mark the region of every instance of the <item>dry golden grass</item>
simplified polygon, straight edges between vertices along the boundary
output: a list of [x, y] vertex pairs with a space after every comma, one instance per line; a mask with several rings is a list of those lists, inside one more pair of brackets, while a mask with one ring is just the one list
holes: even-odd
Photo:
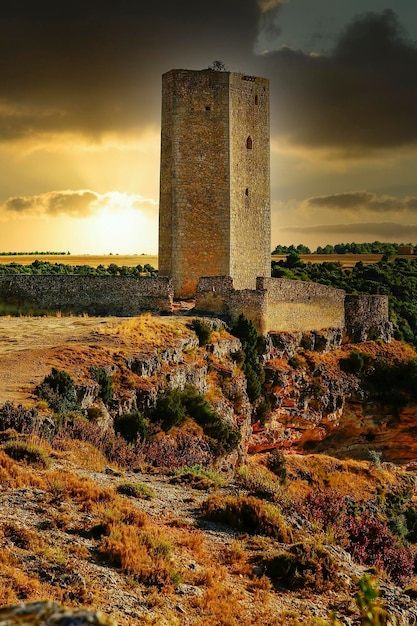
[[42, 474], [30, 467], [21, 466], [21, 465], [12, 459], [2, 450], [0, 450], [0, 483], [2, 487], [15, 488], [30, 487], [45, 488], [46, 484]]
[[158, 347], [163, 347], [177, 342], [180, 336], [192, 335], [192, 331], [187, 328], [188, 321], [177, 318], [168, 318], [154, 317], [150, 312], [145, 314], [120, 321], [120, 320], [110, 321], [98, 329], [98, 334], [114, 337], [127, 341], [129, 346], [141, 346], [142, 348], [151, 346]]
[[363, 502], [375, 496], [377, 488], [391, 489], [399, 486], [403, 475], [408, 475], [397, 467], [394, 471], [384, 468], [378, 468], [368, 461], [342, 460], [324, 455], [310, 455], [288, 454], [286, 458], [289, 477], [288, 492], [292, 497], [303, 496], [312, 490], [336, 490], [340, 496], [350, 496], [359, 502]]

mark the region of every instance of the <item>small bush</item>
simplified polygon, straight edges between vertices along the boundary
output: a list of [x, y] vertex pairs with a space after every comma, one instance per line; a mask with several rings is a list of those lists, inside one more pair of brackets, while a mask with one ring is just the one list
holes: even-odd
[[25, 410], [21, 404], [16, 407], [12, 402], [7, 402], [0, 407], [0, 430], [2, 431], [10, 429], [13, 429], [20, 433], [29, 432], [33, 430], [36, 421], [37, 413], [35, 409]]
[[286, 459], [282, 452], [276, 449], [270, 453], [267, 459], [267, 465], [268, 469], [274, 473], [279, 479], [282, 484], [285, 484], [287, 477], [287, 472]]
[[206, 345], [210, 342], [211, 336], [213, 331], [210, 325], [206, 322], [199, 319], [194, 319], [191, 323], [190, 327], [196, 334], [198, 338], [200, 347]]
[[333, 589], [343, 587], [338, 564], [322, 546], [318, 545], [298, 543], [268, 559], [263, 562], [265, 573], [277, 587], [292, 589], [301, 589], [308, 588], [320, 593]]
[[213, 441], [215, 453], [219, 455], [230, 452], [238, 446], [241, 438], [240, 432], [225, 421], [221, 417], [203, 395], [193, 387], [187, 384], [182, 391], [178, 389], [169, 389], [159, 395], [154, 414], [155, 420], [162, 420], [162, 428], [167, 432], [174, 426], [179, 426], [190, 416], [203, 430], [204, 434]]
[[148, 426], [148, 422], [139, 411], [133, 411], [135, 412], [124, 413], [118, 416], [114, 419], [114, 430], [121, 435], [127, 442], [132, 444], [136, 443], [139, 437], [142, 440], [147, 440], [149, 432]]
[[397, 545], [396, 539], [390, 531], [387, 524], [372, 516], [366, 512], [356, 518], [350, 517], [345, 521], [348, 535], [348, 550], [356, 561], [366, 565], [373, 566], [385, 570], [396, 584], [403, 585], [411, 578], [414, 572], [414, 555], [411, 549]]
[[114, 386], [112, 377], [107, 374], [103, 368], [93, 366], [90, 370], [93, 377], [96, 380], [100, 387], [99, 396], [102, 400], [105, 405], [112, 399], [114, 390]]
[[372, 449], [368, 450], [368, 456], [370, 461], [375, 467], [380, 468], [381, 468], [382, 460], [382, 453], [383, 452]]
[[348, 373], [356, 374], [361, 372], [366, 367], [369, 362], [370, 358], [368, 355], [357, 350], [352, 350], [350, 354], [347, 358], [340, 359], [339, 364], [342, 370]]
[[157, 585], [163, 587], [171, 584], [178, 574], [173, 569], [167, 557], [167, 549], [161, 546], [161, 542], [153, 542], [146, 533], [132, 526], [121, 524], [111, 527], [110, 536], [103, 536], [99, 550], [101, 556], [111, 564], [119, 568], [140, 582], [150, 585]]
[[51, 374], [47, 375], [42, 383], [35, 388], [35, 394], [39, 397], [47, 401], [49, 405], [55, 413], [61, 415], [67, 412], [77, 410], [78, 406], [74, 381], [70, 375], [64, 371], [52, 368]]
[[191, 467], [186, 466], [176, 470], [173, 482], [185, 482], [197, 489], [206, 489], [212, 487], [223, 487], [228, 483], [221, 475], [214, 471], [203, 467], [200, 465], [196, 465]]
[[20, 440], [10, 440], [2, 446], [3, 449], [9, 457], [17, 461], [22, 461], [28, 464], [46, 468], [50, 466], [50, 460], [43, 449], [39, 447]]
[[169, 434], [163, 437], [154, 437], [142, 446], [141, 451], [144, 462], [157, 467], [164, 467], [172, 469], [177, 469], [186, 466], [193, 466], [197, 465], [206, 466], [210, 464], [214, 459], [212, 447], [208, 441], [202, 437], [193, 435], [179, 431], [173, 437]]
[[250, 494], [260, 498], [268, 499], [273, 501], [277, 499], [281, 492], [280, 486], [276, 480], [271, 475], [269, 471], [261, 466], [242, 465], [239, 469], [237, 479], [239, 484], [250, 492]]
[[155, 420], [161, 420], [163, 429], [166, 431], [170, 430], [174, 426], [180, 425], [187, 419], [187, 412], [182, 391], [178, 389], [167, 389], [164, 393], [160, 393], [158, 396], [155, 409]]
[[152, 488], [145, 484], [136, 482], [132, 483], [122, 483], [117, 486], [117, 492], [124, 495], [137, 498], [144, 499], [151, 499], [156, 496], [155, 492]]
[[278, 507], [269, 503], [263, 502], [257, 498], [250, 496], [241, 496], [240, 497], [211, 495], [201, 506], [203, 515], [208, 519], [224, 523], [238, 530], [255, 534], [260, 534], [276, 538], [279, 541], [287, 543], [291, 540], [291, 531], [287, 524]]

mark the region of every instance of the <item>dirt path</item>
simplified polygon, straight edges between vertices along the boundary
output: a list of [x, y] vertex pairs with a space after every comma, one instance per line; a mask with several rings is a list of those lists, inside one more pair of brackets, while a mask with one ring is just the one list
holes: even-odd
[[53, 366], [59, 366], [59, 355], [62, 350], [77, 343], [77, 346], [87, 345], [104, 325], [109, 323], [108, 318], [81, 318], [71, 317], [67, 318], [51, 317], [0, 317], [0, 403], [10, 400], [16, 403], [27, 404], [30, 399], [33, 389], [49, 372]]

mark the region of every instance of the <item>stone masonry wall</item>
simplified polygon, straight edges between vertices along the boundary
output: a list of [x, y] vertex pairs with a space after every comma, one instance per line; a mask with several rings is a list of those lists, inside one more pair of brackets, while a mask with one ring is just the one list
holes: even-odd
[[172, 70], [163, 76], [162, 103], [161, 168], [159, 242], [159, 275], [172, 277], [176, 297], [193, 297], [199, 276], [208, 274], [219, 275], [229, 274], [230, 228], [229, 110], [229, 72]]
[[258, 278], [256, 282], [257, 290], [234, 290], [231, 277], [204, 277], [199, 281], [196, 296], [196, 309], [226, 315], [235, 318], [241, 313], [253, 321], [258, 331], [262, 334], [272, 331], [317, 331], [330, 328], [343, 329], [345, 325], [344, 314], [344, 305], [345, 291], [320, 284], [273, 278]]
[[255, 289], [256, 276], [270, 276], [271, 269], [270, 246], [271, 235], [270, 196], [270, 132], [269, 109], [269, 80], [262, 78], [233, 73], [230, 76], [230, 166], [231, 170], [230, 213], [231, 244], [230, 251], [230, 268], [229, 273], [233, 278], [235, 289]]
[[176, 297], [184, 298], [194, 296], [199, 276], [232, 275], [237, 289], [254, 288], [257, 275], [270, 275], [270, 224], [269, 83], [268, 79], [246, 76], [242, 74], [207, 70], [172, 70], [163, 76], [162, 87], [161, 173], [160, 180], [159, 261], [159, 275], [172, 277]]
[[263, 278], [257, 278], [257, 289], [266, 289], [267, 297], [267, 310], [265, 324], [267, 330], [282, 331], [294, 331], [320, 330], [327, 328], [343, 328], [345, 324], [344, 311], [345, 292], [322, 284], [275, 278]]
[[172, 282], [166, 278], [107, 276], [32, 275], [0, 275], [0, 303], [7, 305], [18, 311], [26, 312], [32, 307], [37, 310], [59, 310], [76, 314], [128, 316], [136, 315], [146, 310], [170, 312], [172, 308], [173, 298]]
[[388, 296], [382, 295], [346, 295], [345, 302], [345, 323], [346, 327], [345, 331], [347, 340], [353, 342], [358, 342], [380, 338], [389, 341], [392, 336], [393, 331], [391, 322], [389, 322], [389, 307]]

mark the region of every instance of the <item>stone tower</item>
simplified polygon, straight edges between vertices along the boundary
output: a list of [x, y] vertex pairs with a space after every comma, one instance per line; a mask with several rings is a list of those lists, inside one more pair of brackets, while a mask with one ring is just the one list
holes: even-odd
[[235, 289], [254, 289], [256, 276], [270, 276], [270, 169], [269, 146], [269, 80], [231, 72], [180, 70], [170, 70], [162, 78], [162, 115], [159, 229], [159, 275], [172, 277], [176, 297], [193, 297], [199, 276], [232, 276]]

